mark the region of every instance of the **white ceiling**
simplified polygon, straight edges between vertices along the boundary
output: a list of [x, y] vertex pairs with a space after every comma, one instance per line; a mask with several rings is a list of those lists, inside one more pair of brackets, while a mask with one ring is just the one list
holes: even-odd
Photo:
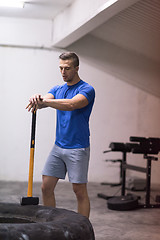
[[13, 17], [26, 18], [45, 19], [52, 19], [60, 12], [75, 1], [76, 0], [27, 0], [29, 1], [26, 0], [25, 6], [23, 9], [9, 8], [0, 7], [0, 16], [7, 17]]
[[103, 40], [108, 41], [112, 43], [122, 47], [142, 54], [157, 61], [160, 61], [160, 0], [140, 0], [135, 4], [119, 13], [115, 16], [110, 19], [92, 32], [93, 35]]
[[[141, 54], [156, 61], [160, 62], [160, 0], [140, 0], [131, 6], [120, 12], [92, 31], [88, 28], [88, 33], [90, 33], [94, 36], [101, 39], [112, 43], [127, 49]], [[24, 9], [17, 9], [19, 10], [12, 9], [0, 8], [0, 16], [9, 17], [27, 18], [46, 19], [54, 19], [55, 16], [62, 11], [76, 0], [33, 0], [27, 2]], [[130, 1], [132, 0], [125, 0]]]

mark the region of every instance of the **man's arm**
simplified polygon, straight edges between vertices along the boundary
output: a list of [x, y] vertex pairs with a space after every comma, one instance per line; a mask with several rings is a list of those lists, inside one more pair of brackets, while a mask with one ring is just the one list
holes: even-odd
[[88, 101], [86, 97], [85, 96], [81, 94], [78, 94], [71, 99], [56, 99], [44, 98], [43, 101], [44, 106], [49, 107], [51, 107], [59, 110], [66, 111], [73, 111], [73, 110], [82, 108], [88, 105]]
[[43, 108], [48, 107], [52, 107], [52, 108], [64, 111], [73, 111], [73, 110], [82, 108], [88, 105], [88, 101], [86, 97], [84, 95], [80, 94], [78, 94], [71, 99], [54, 99], [54, 96], [50, 93], [42, 97], [41, 95], [36, 95], [30, 98], [30, 102], [26, 108], [29, 110], [27, 111], [34, 111], [34, 110]]

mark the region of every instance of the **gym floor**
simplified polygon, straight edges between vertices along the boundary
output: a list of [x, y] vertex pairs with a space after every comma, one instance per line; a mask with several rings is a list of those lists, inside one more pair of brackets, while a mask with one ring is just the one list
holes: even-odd
[[[102, 193], [111, 196], [116, 193], [120, 196], [120, 187], [111, 187], [107, 185], [102, 185], [98, 183], [88, 183], [88, 190], [91, 202], [91, 211], [90, 220], [93, 226], [95, 234], [96, 240], [152, 240], [160, 240], [160, 208], [146, 209], [139, 209], [127, 211], [117, 211], [108, 209], [106, 200], [97, 197], [97, 193]], [[26, 196], [27, 187], [27, 183], [23, 182], [4, 182], [0, 181], [0, 202], [20, 203], [20, 197]], [[65, 208], [71, 210], [76, 211], [76, 200], [70, 184], [66, 182], [60, 181], [57, 186], [56, 190], [57, 208]], [[41, 193], [40, 187], [41, 183], [34, 183], [33, 195], [40, 197], [40, 204], [42, 204]], [[151, 197], [151, 203], [152, 203], [156, 195], [160, 195], [160, 186], [152, 186]], [[134, 192], [134, 194], [141, 196], [141, 202], [144, 203], [145, 201], [145, 192]]]

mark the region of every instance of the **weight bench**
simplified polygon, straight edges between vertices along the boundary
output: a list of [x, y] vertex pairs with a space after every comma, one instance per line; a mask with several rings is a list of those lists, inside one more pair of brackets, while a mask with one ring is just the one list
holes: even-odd
[[[129, 210], [139, 208], [160, 208], [160, 204], [151, 204], [150, 202], [150, 198], [151, 176], [151, 164], [153, 160], [157, 162], [158, 158], [154, 156], [149, 155], [151, 154], [156, 155], [159, 153], [160, 149], [160, 138], [154, 138], [134, 137], [130, 137], [130, 141], [134, 143], [126, 143], [114, 142], [110, 143], [109, 147], [111, 148], [111, 151], [120, 152], [122, 152], [122, 179], [121, 196], [106, 197], [108, 196], [99, 193], [98, 196], [107, 200], [107, 204], [109, 209], [116, 210]], [[139, 197], [132, 194], [129, 194], [125, 195], [126, 179], [126, 169], [128, 169], [141, 172], [146, 174], [146, 192], [145, 203], [143, 204], [138, 202], [139, 198]], [[127, 153], [128, 153], [131, 152], [134, 154], [143, 154], [145, 159], [147, 160], [146, 168], [141, 167], [128, 164], [127, 163]], [[109, 151], [104, 151], [107, 152]]]

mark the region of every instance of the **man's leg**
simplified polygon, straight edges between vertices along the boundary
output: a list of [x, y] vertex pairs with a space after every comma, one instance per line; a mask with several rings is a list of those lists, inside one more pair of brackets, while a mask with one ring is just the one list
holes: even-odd
[[46, 206], [50, 206], [55, 207], [56, 205], [56, 203], [55, 199], [54, 190], [59, 179], [59, 178], [54, 177], [50, 176], [47, 176], [43, 175], [42, 178], [43, 182], [42, 183], [42, 187], [41, 185], [42, 192], [43, 204]]
[[72, 184], [73, 186], [73, 190], [75, 193], [77, 198], [78, 206], [78, 213], [83, 214], [81, 215], [88, 217], [89, 219], [90, 209], [90, 203], [87, 190], [87, 185], [86, 183], [82, 184], [78, 184], [74, 183]]

